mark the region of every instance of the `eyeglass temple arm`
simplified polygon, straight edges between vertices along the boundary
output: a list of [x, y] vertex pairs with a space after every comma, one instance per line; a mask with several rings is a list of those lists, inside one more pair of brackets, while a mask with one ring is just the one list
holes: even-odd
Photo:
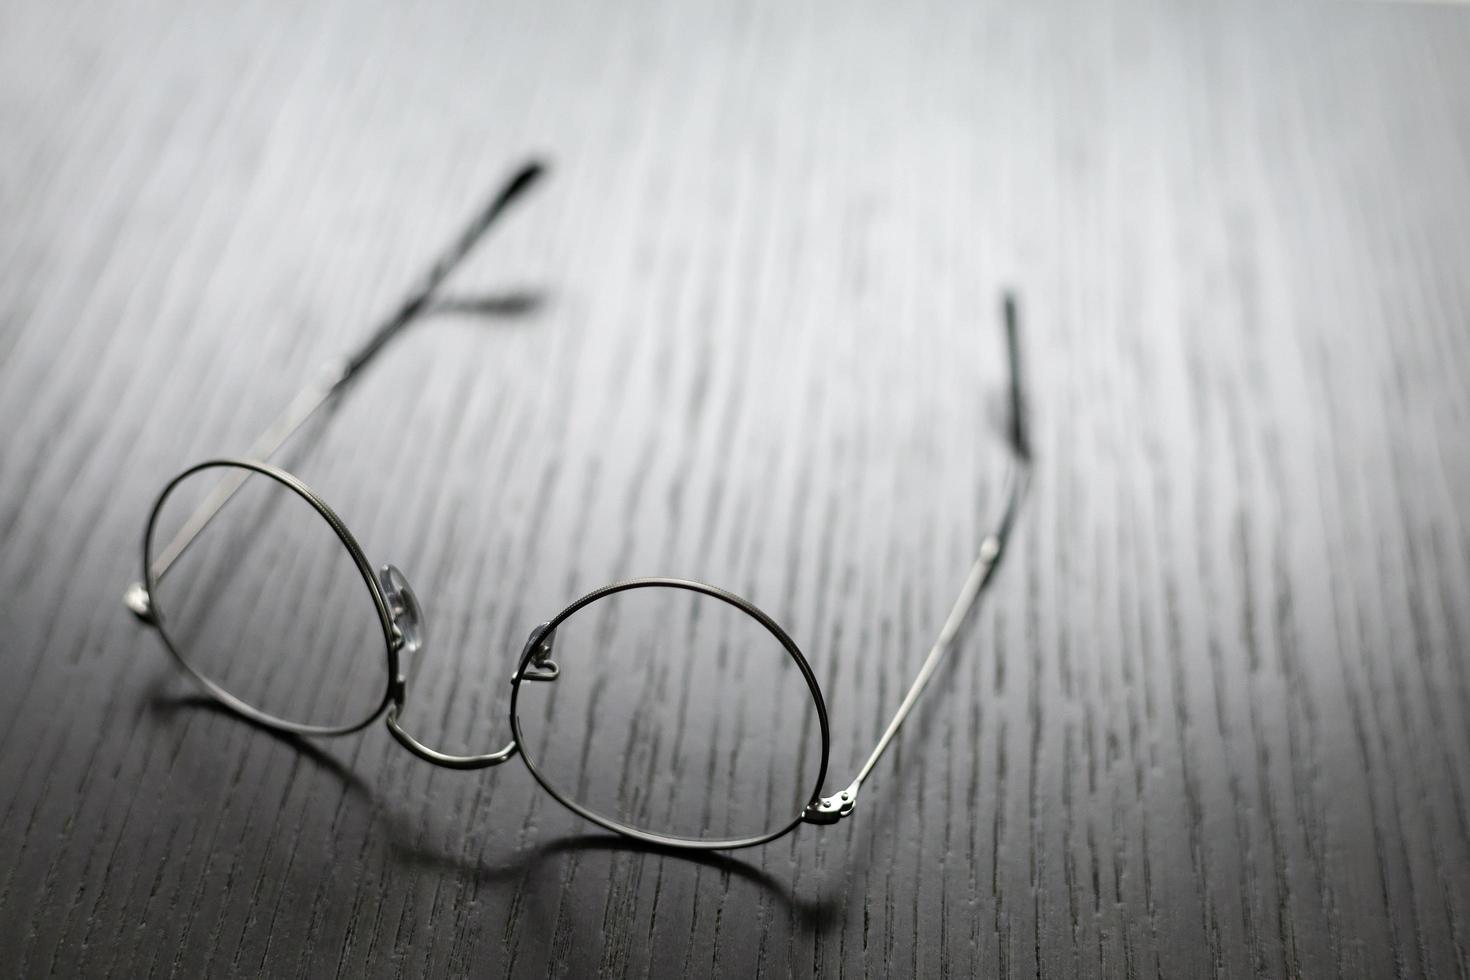
[[980, 544], [979, 552], [954, 603], [918, 673], [879, 740], [851, 784], [842, 791], [812, 804], [802, 816], [810, 823], [833, 823], [852, 812], [861, 786], [898, 733], [947, 653], [951, 650], [990, 581], [1007, 546], [1028, 483], [1032, 459], [1022, 378], [1016, 298], [1008, 292], [1002, 301], [1009, 367], [1009, 416], [1006, 439], [1012, 456], [1007, 476], [1003, 507], [996, 522]]
[[[272, 423], [248, 448], [247, 458], [267, 461], [318, 409], [356, 377], [396, 335], [421, 314], [444, 281], [507, 208], [534, 184], [547, 168], [540, 161], [532, 160], [522, 165], [435, 261], [419, 284], [365, 342], [346, 357], [326, 364], [315, 379], [300, 390]], [[155, 559], [151, 569], [154, 580], [159, 580], [249, 477], [245, 472], [225, 477], [201, 503]]]
[[541, 162], [533, 160], [524, 164], [461, 232], [454, 242], [440, 254], [417, 288], [410, 293], [397, 310], [363, 345], [346, 360], [342, 381], [348, 380], [364, 367], [389, 341], [422, 312], [444, 281], [485, 234], [504, 210], [531, 187], [546, 170]]

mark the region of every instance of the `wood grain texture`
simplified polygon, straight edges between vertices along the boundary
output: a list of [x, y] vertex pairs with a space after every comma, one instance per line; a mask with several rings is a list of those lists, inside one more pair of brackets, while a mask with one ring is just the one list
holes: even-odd
[[[0, 967], [4, 975], [825, 975], [1466, 977], [1470, 967], [1470, 190], [1470, 10], [1401, 4], [449, 5], [158, 5], [9, 4], [0, 15]], [[541, 792], [521, 766], [465, 775], [415, 764], [381, 729], [304, 750], [192, 705], [157, 643], [121, 609], [150, 496], [184, 463], [242, 449], [312, 369], [362, 336], [493, 183], [529, 150], [554, 160], [555, 177], [454, 279], [455, 296], [543, 295], [528, 316], [437, 316], [399, 341], [291, 463], [361, 529], [369, 552], [413, 568], [438, 631], [415, 696], [419, 730], [465, 751], [502, 739], [507, 669], [524, 633], [581, 590], [629, 574], [682, 574], [733, 587], [770, 609], [810, 655], [833, 711], [833, 787], [861, 763], [943, 618], [998, 477], [1001, 359], [992, 329], [1002, 285], [1023, 293], [1039, 468], [1019, 539], [968, 642], [847, 821], [729, 857], [697, 860], [636, 850], [599, 836]]]

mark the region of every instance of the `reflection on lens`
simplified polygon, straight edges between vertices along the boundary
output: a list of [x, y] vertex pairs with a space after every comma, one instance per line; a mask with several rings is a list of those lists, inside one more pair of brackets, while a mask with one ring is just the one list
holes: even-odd
[[371, 592], [354, 561], [330, 525], [305, 499], [272, 478], [238, 467], [210, 467], [185, 477], [166, 498], [150, 543], [149, 563], [168, 551], [175, 535], [211, 495], [245, 481], [153, 586], [151, 598], [168, 643], [195, 672], [257, 710], [297, 725], [344, 728], [368, 720], [378, 709], [388, 685], [386, 639]]
[[561, 671], [555, 681], [522, 681], [515, 697], [521, 753], [557, 794], [605, 818], [647, 833], [705, 841], [754, 838], [785, 829], [810, 799], [822, 764], [823, 743], [816, 701], [793, 656], [760, 621], [717, 597], [671, 587], [638, 587], [603, 597], [578, 610], [556, 628], [552, 657]]

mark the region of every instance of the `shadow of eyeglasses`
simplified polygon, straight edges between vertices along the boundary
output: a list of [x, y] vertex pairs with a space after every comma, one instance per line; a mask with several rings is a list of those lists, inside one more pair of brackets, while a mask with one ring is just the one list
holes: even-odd
[[527, 289], [482, 296], [447, 296], [429, 303], [420, 317], [443, 316], [459, 316], [493, 318], [518, 317], [538, 312], [548, 302], [544, 291]]
[[[510, 326], [518, 321], [531, 319], [550, 302], [548, 291], [537, 288], [524, 288], [479, 295], [451, 295], [430, 301], [416, 317], [412, 326], [426, 326], [436, 320], [456, 320], [487, 321], [478, 325], [502, 327]], [[319, 416], [306, 422], [296, 437], [280, 451], [279, 461], [288, 469], [315, 451], [323, 434], [327, 430], [343, 399], [334, 397], [325, 404]]]
[[[846, 901], [831, 895], [809, 898], [796, 894], [791, 886], [765, 870], [730, 855], [713, 852], [688, 851], [662, 847], [598, 831], [557, 837], [496, 865], [422, 845], [422, 828], [410, 828], [356, 771], [309, 739], [244, 720], [246, 724], [287, 746], [316, 767], [341, 782], [346, 794], [364, 801], [373, 820], [388, 828], [388, 849], [405, 864], [414, 868], [472, 876], [477, 883], [528, 879], [549, 861], [591, 854], [624, 855], [671, 862], [673, 866], [710, 870], [756, 887], [790, 910], [801, 928], [818, 933], [841, 923]], [[194, 711], [242, 721], [221, 704], [203, 695], [179, 695], [162, 690], [163, 678], [146, 703], [155, 717]]]

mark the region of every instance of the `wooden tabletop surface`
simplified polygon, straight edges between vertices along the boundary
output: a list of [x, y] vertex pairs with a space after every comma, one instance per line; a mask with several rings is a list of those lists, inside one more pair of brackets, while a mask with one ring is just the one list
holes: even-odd
[[[444, 4], [438, 5], [10, 4], [0, 19], [0, 975], [682, 975], [1466, 977], [1470, 968], [1470, 19], [1463, 5], [1301, 4]], [[556, 804], [519, 764], [472, 774], [434, 769], [404, 752], [380, 724], [340, 740], [279, 739], [201, 705], [153, 635], [122, 608], [150, 501], [173, 472], [208, 456], [239, 454], [320, 363], [364, 338], [494, 185], [529, 154], [549, 160], [551, 175], [449, 282], [446, 303], [396, 341], [289, 463], [348, 519], [370, 553], [410, 571], [436, 628], [405, 717], [424, 738], [464, 753], [503, 742], [511, 665], [528, 630], [584, 590], [630, 575], [680, 575], [730, 587], [770, 610], [810, 659], [831, 715], [830, 793], [852, 778], [939, 629], [1001, 482], [1004, 366], [996, 318], [1004, 288], [1020, 296], [1037, 470], [1017, 536], [983, 609], [847, 820], [729, 855], [694, 858], [623, 844]], [[319, 614], [309, 598], [279, 612], [289, 626]]]

